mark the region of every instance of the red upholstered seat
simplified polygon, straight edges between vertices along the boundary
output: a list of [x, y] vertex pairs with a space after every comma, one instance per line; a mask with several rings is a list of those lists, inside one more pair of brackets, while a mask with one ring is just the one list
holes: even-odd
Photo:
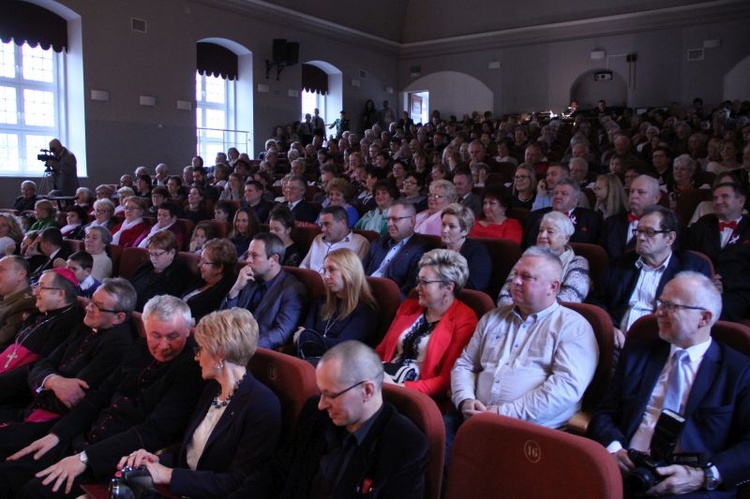
[[622, 482], [619, 470], [615, 462], [603, 446], [592, 440], [507, 417], [486, 413], [472, 417], [461, 426], [457, 434], [451, 455], [445, 497], [449, 499], [494, 499], [499, 497], [533, 499], [577, 499], [581, 498], [618, 499], [622, 497]]
[[383, 384], [383, 391], [384, 399], [394, 405], [400, 413], [412, 420], [422, 431], [427, 436], [429, 447], [429, 460], [425, 475], [425, 499], [440, 499], [445, 446], [445, 428], [441, 412], [432, 398], [422, 393], [392, 384]]

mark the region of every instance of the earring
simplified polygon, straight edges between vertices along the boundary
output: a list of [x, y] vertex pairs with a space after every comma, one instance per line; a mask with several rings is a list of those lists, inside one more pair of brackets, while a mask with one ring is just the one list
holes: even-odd
[[224, 361], [219, 361], [216, 366], [216, 368], [218, 371], [222, 371], [223, 367], [224, 367], [223, 362]]

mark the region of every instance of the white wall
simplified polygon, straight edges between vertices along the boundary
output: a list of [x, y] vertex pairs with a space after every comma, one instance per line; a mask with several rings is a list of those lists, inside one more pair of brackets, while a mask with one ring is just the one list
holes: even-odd
[[454, 114], [460, 119], [465, 112], [472, 110], [486, 111], [494, 109], [494, 97], [492, 92], [484, 83], [468, 74], [452, 71], [442, 71], [417, 79], [404, 89], [404, 92], [414, 92], [429, 90], [429, 111], [439, 110], [444, 118]]

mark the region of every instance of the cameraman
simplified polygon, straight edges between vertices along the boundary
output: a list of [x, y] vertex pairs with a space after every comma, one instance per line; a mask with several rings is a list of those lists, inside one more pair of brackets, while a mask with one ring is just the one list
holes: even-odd
[[46, 166], [52, 170], [54, 179], [54, 187], [58, 194], [64, 196], [75, 196], [76, 192], [80, 185], [77, 175], [77, 161], [74, 155], [64, 147], [58, 139], [52, 139], [49, 144], [49, 150], [54, 154], [55, 158], [47, 161]]
[[[663, 409], [668, 408], [681, 414], [686, 420], [675, 449], [679, 453], [704, 453], [708, 461], [700, 468], [674, 464], [657, 467], [656, 472], [663, 478], [645, 493], [649, 495], [686, 494], [695, 492], [694, 497], [735, 497], [737, 484], [750, 479], [750, 358], [711, 338], [711, 328], [720, 316], [722, 305], [721, 296], [709, 278], [695, 272], [686, 271], [679, 274], [665, 286], [656, 309], [660, 339], [626, 342], [617, 370], [603, 401], [595, 413], [589, 430], [590, 436], [607, 447], [626, 476], [635, 466], [627, 454], [626, 447], [648, 453], [656, 422]], [[673, 380], [679, 378], [681, 382], [678, 390]]]

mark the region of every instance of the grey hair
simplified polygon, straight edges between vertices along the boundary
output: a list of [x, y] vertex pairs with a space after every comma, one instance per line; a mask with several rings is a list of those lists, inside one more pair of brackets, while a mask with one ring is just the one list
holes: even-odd
[[712, 326], [718, 321], [721, 314], [723, 305], [721, 295], [711, 279], [708, 277], [696, 271], [682, 271], [677, 274], [669, 283], [679, 280], [686, 280], [693, 281], [686, 287], [691, 291], [694, 301], [694, 305], [698, 304], [712, 313], [712, 317], [710, 326]]
[[142, 317], [144, 321], [151, 319], [162, 321], [170, 321], [176, 316], [181, 316], [186, 328], [192, 327], [194, 323], [190, 309], [186, 302], [180, 298], [169, 295], [157, 295], [150, 299], [144, 306]]
[[116, 308], [120, 311], [130, 314], [135, 308], [137, 298], [137, 294], [134, 288], [130, 282], [123, 278], [107, 278], [102, 281], [100, 289], [115, 297], [117, 305]]
[[555, 274], [548, 277], [551, 277], [558, 280], [558, 281], [562, 279], [562, 264], [560, 259], [553, 251], [548, 248], [537, 246], [531, 246], [522, 254], [521, 258], [528, 257], [540, 258], [552, 265], [555, 269]]
[[567, 237], [571, 237], [575, 231], [575, 228], [569, 217], [559, 212], [554, 211], [550, 211], [543, 216], [541, 222], [549, 222], [558, 230]]

